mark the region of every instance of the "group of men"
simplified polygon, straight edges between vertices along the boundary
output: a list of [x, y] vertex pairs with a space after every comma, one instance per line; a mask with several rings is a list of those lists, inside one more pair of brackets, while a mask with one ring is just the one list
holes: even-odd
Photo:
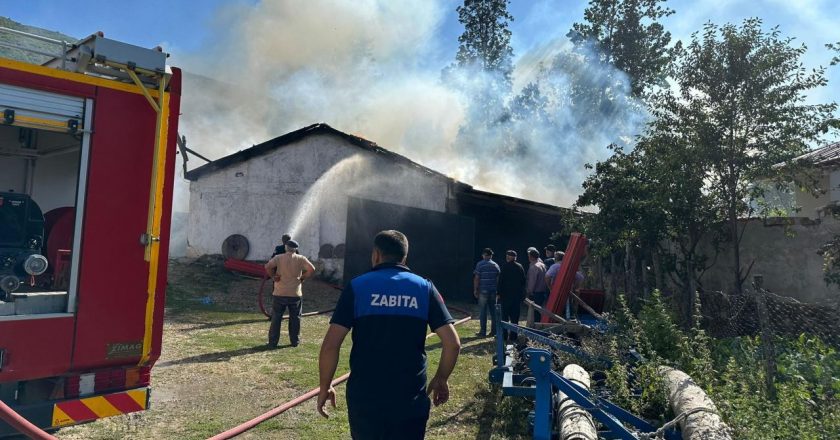
[[[398, 231], [388, 230], [378, 233], [374, 239], [370, 271], [351, 280], [342, 291], [320, 349], [319, 362], [320, 390], [317, 401], [317, 409], [324, 417], [328, 417], [325, 407], [328, 401], [335, 407], [335, 391], [332, 385], [344, 339], [352, 329], [352, 347], [350, 355], [351, 374], [347, 386], [346, 396], [351, 434], [354, 439], [423, 439], [432, 403], [436, 406], [445, 403], [449, 397], [448, 379], [454, 369], [461, 347], [459, 338], [443, 299], [431, 281], [413, 273], [406, 265], [408, 238]], [[315, 268], [309, 260], [297, 253], [298, 243], [285, 233], [283, 241], [265, 267], [268, 275], [274, 279], [274, 301], [268, 346], [277, 347], [283, 310], [289, 308], [289, 331], [292, 347], [300, 344], [300, 312], [303, 281], [314, 274]], [[427, 326], [441, 339], [442, 352], [436, 373], [427, 386], [425, 342]]]
[[[528, 266], [527, 270], [517, 261], [517, 251], [507, 250], [505, 254], [506, 261], [500, 267], [493, 259], [494, 251], [486, 247], [482, 253], [482, 259], [476, 265], [474, 272], [474, 296], [478, 300], [479, 310], [480, 329], [476, 336], [481, 337], [487, 336], [487, 316], [490, 315], [491, 326], [490, 335], [495, 334], [496, 321], [494, 308], [497, 302], [502, 306], [500, 320], [518, 324], [520, 315], [521, 305], [526, 297], [542, 307], [547, 300], [553, 282], [559, 272], [564, 255], [563, 251], [557, 251], [554, 245], [549, 245], [544, 248], [545, 261], [540, 256], [540, 252], [534, 247], [527, 248]], [[578, 272], [576, 279], [578, 285], [583, 275]], [[541, 315], [535, 310], [535, 319], [540, 321]], [[505, 334], [506, 339], [512, 339], [514, 335]]]

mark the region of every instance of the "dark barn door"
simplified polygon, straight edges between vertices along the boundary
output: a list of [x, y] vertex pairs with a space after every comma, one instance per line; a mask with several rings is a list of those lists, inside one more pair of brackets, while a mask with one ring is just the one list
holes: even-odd
[[346, 236], [346, 249], [344, 267], [344, 280], [348, 281], [369, 270], [373, 239], [380, 230], [395, 229], [404, 233], [409, 241], [408, 265], [416, 274], [432, 280], [445, 299], [471, 300], [472, 287], [474, 220], [470, 218], [433, 211], [349, 197]]

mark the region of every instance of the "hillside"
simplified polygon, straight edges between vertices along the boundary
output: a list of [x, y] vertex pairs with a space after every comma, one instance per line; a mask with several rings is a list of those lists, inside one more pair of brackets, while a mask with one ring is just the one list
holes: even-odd
[[[59, 49], [58, 45], [29, 38], [5, 32], [0, 32], [0, 43], [12, 44], [38, 50], [43, 52], [52, 53], [58, 53]], [[79, 40], [61, 33], [19, 23], [7, 17], [0, 17], [0, 27], [3, 27], [34, 34], [49, 38], [71, 42], [75, 42]], [[40, 64], [48, 60], [49, 57], [18, 49], [0, 46], [0, 57]]]

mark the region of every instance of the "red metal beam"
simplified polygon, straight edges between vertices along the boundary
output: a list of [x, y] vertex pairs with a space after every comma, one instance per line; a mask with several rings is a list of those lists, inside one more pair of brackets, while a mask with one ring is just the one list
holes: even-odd
[[[558, 276], [554, 279], [549, 297], [546, 303], [545, 308], [558, 315], [563, 316], [563, 311], [562, 309], [567, 301], [583, 256], [585, 255], [587, 240], [585, 236], [579, 233], [572, 233], [559, 272]], [[550, 322], [550, 318], [547, 314], [543, 314], [541, 318], [541, 322], [546, 323]]]

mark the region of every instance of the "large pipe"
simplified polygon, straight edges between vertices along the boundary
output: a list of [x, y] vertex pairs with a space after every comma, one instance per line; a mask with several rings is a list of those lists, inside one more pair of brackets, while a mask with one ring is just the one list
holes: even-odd
[[[560, 436], [560, 440], [598, 440], [598, 433], [590, 413], [584, 409], [573, 400], [561, 392], [558, 392], [558, 406], [557, 419], [559, 420]], [[566, 378], [589, 391], [590, 385], [590, 377], [587, 371], [581, 366], [574, 364], [569, 364], [563, 370], [562, 375]]]
[[716, 406], [703, 390], [684, 372], [668, 367], [659, 367], [659, 373], [663, 378], [672, 412], [677, 415], [677, 419], [681, 429], [683, 440], [731, 440], [730, 430], [719, 415]]
[[[237, 436], [255, 427], [260, 424], [289, 410], [318, 395], [321, 388], [314, 388], [308, 392], [289, 401], [261, 415], [238, 426], [209, 438], [208, 440], [226, 440]], [[349, 379], [349, 372], [333, 380], [332, 386], [338, 385]], [[470, 320], [470, 315], [455, 322], [453, 325], [459, 325]], [[425, 337], [428, 339], [436, 333], [430, 333]]]

